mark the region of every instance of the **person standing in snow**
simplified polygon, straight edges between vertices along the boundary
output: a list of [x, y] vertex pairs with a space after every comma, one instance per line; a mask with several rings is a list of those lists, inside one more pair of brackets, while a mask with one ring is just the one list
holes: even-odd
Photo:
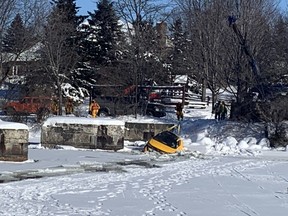
[[215, 119], [218, 120], [220, 119], [220, 101], [218, 101], [218, 102], [214, 104], [214, 106], [212, 110], [212, 113], [216, 114], [215, 115]]
[[176, 105], [175, 111], [176, 109], [176, 114], [178, 121], [181, 120], [183, 120], [183, 107], [181, 102], [178, 102]]
[[53, 97], [51, 105], [51, 111], [53, 115], [58, 115], [58, 102], [56, 98], [54, 97]]
[[94, 100], [93, 99], [89, 107], [89, 110], [93, 118], [97, 118], [96, 117], [100, 108], [99, 104]]
[[227, 113], [227, 108], [224, 101], [222, 101], [219, 107], [219, 116], [220, 120], [225, 120]]
[[211, 100], [210, 96], [207, 96], [207, 106], [209, 106], [210, 102], [210, 98]]
[[66, 115], [72, 114], [74, 112], [74, 108], [72, 99], [70, 98], [68, 98], [65, 105], [65, 109]]

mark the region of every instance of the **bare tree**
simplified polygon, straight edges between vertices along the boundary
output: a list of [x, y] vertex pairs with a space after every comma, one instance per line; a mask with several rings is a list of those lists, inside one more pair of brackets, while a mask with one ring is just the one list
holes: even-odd
[[[63, 102], [62, 95], [62, 85], [65, 83], [69, 83], [71, 72], [75, 69], [79, 59], [79, 56], [77, 52], [77, 43], [78, 41], [77, 36], [78, 18], [76, 15], [76, 9], [75, 4], [67, 5], [63, 5], [59, 4], [55, 4], [52, 12], [49, 16], [45, 31], [45, 36], [43, 39], [44, 46], [43, 49], [43, 55], [44, 65], [46, 72], [44, 75], [51, 80], [55, 88], [57, 96], [59, 99], [59, 107], [62, 107]], [[62, 115], [62, 109], [60, 109], [58, 114]]]
[[3, 69], [2, 64], [4, 60], [4, 58], [2, 54], [2, 42], [4, 33], [7, 26], [13, 17], [13, 9], [15, 9], [15, 5], [17, 0], [1, 0], [0, 3], [0, 50], [1, 54], [0, 65], [1, 78], [0, 85], [6, 77], [8, 73], [4, 73], [3, 75]]
[[288, 42], [288, 19], [287, 15], [279, 14], [276, 19], [275, 23], [272, 27], [272, 34], [271, 38], [273, 38], [268, 45], [270, 45], [270, 47], [274, 47], [274, 49], [270, 49], [269, 52], [265, 53], [266, 55], [269, 54], [270, 59], [273, 63], [273, 68], [270, 72], [272, 79], [273, 77], [276, 82], [284, 83], [288, 82], [287, 78], [288, 74], [287, 67], [288, 69], [288, 50], [286, 45]]
[[[38, 42], [40, 41], [39, 35], [43, 34], [43, 27], [50, 7], [49, 0], [4, 0], [0, 2], [0, 38], [1, 44], [0, 43], [1, 56], [1, 81], [5, 80], [7, 76], [10, 71], [9, 68], [16, 67], [17, 62], [22, 53], [30, 49]], [[17, 41], [22, 43], [21, 45], [22, 49], [18, 49], [17, 53], [3, 53], [3, 40], [4, 36], [8, 37], [7, 32], [8, 28], [18, 15], [21, 19], [23, 27], [23, 31], [14, 32], [22, 39]], [[34, 54], [30, 51], [30, 56], [21, 59], [31, 61]], [[3, 62], [9, 63], [10, 67], [3, 69]]]
[[226, 16], [227, 18], [227, 5], [225, 9], [227, 1], [213, 0], [215, 1], [199, 0], [187, 0], [181, 1], [176, 0], [181, 12], [184, 16], [183, 17], [191, 42], [190, 51], [191, 55], [187, 57], [191, 63], [192, 73], [202, 84], [202, 101], [206, 100], [206, 88], [208, 87], [212, 92], [212, 103], [216, 100], [219, 90], [223, 85], [221, 74], [224, 66], [225, 60], [224, 56], [225, 50], [223, 46], [227, 37]]
[[0, 5], [0, 33], [3, 33], [4, 30], [7, 25], [13, 16], [13, 9], [15, 9], [15, 5], [17, 0], [1, 0]]
[[48, 16], [51, 11], [51, 7], [50, 0], [17, 0], [17, 2], [15, 12], [20, 14], [23, 20], [25, 26], [29, 27], [33, 33], [39, 35], [43, 34], [43, 28], [45, 25]]
[[[128, 38], [127, 42], [129, 51], [128, 51], [133, 63], [132, 67], [134, 76], [134, 83], [141, 83], [145, 78], [154, 79], [158, 72], [162, 70], [163, 66], [161, 66], [166, 56], [166, 46], [167, 23], [164, 21], [168, 18], [166, 13], [167, 5], [155, 0], [120, 0], [115, 4], [121, 19], [124, 23], [123, 28]], [[148, 61], [150, 66], [147, 66]]]
[[[163, 37], [166, 36], [166, 27], [164, 22], [159, 22], [167, 19], [163, 15], [167, 6], [166, 4], [162, 4], [154, 0], [118, 0], [116, 3], [116, 7], [121, 18], [124, 22], [123, 28], [125, 29], [128, 40], [127, 41], [127, 56], [130, 63], [131, 73], [130, 82], [137, 86], [148, 80], [153, 81], [157, 75], [163, 71], [163, 60], [164, 56], [163, 41]], [[164, 80], [164, 77], [162, 73], [162, 79], [158, 80]], [[159, 20], [158, 27], [155, 26]], [[136, 90], [136, 95], [139, 95]]]
[[[269, 23], [273, 19], [273, 15], [275, 10], [275, 4], [270, 0], [235, 1], [217, 0], [210, 1], [206, 0], [175, 0], [180, 8], [190, 34], [192, 43], [190, 60], [195, 71], [199, 71], [197, 75], [203, 81], [202, 84], [203, 89], [202, 100], [205, 100], [205, 90], [207, 86], [212, 91], [213, 97], [213, 103], [216, 99], [220, 89], [226, 89], [231, 85], [237, 86], [237, 99], [241, 101], [248, 89], [255, 85], [255, 77], [252, 72], [253, 68], [252, 64], [257, 65], [259, 67], [264, 66], [256, 60], [266, 46], [267, 34], [269, 31]], [[234, 35], [233, 28], [229, 27], [228, 16], [233, 16], [237, 21], [238, 31], [239, 35]], [[250, 62], [247, 53], [248, 49], [250, 53]], [[239, 36], [242, 37], [239, 41]]]
[[138, 78], [142, 79], [142, 75], [141, 68], [145, 68], [145, 62], [144, 55], [150, 52], [152, 53], [153, 47], [155, 48], [155, 44], [153, 45], [150, 43], [155, 39], [156, 35], [154, 27], [156, 22], [159, 21], [162, 13], [167, 6], [167, 5], [157, 3], [157, 1], [153, 0], [120, 0], [116, 2], [116, 6], [118, 10], [118, 13], [124, 22], [123, 26], [126, 32], [128, 38], [128, 42], [132, 50], [129, 51], [134, 58], [134, 67], [133, 65], [136, 83], [141, 82]]

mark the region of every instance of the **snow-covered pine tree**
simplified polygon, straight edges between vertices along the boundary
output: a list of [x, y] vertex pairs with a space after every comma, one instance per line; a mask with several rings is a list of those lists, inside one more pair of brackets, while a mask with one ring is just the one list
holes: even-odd
[[122, 38], [121, 26], [119, 23], [119, 19], [116, 13], [112, 3], [108, 0], [100, 0], [97, 5], [97, 9], [92, 12], [88, 12], [89, 16], [87, 25], [83, 25], [83, 30], [87, 33], [87, 37], [83, 44], [83, 48], [86, 52], [92, 66], [105, 66], [113, 64], [117, 61], [119, 54], [118, 46]]

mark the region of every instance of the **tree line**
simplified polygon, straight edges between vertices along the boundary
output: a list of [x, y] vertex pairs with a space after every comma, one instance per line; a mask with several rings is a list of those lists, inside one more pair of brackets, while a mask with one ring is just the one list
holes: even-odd
[[[267, 84], [287, 84], [288, 43], [288, 21], [287, 12], [278, 8], [277, 1], [267, 0], [175, 0], [168, 1], [146, 0], [99, 0], [92, 11], [86, 16], [77, 14], [79, 9], [75, 0], [2, 0], [0, 4], [1, 80], [3, 82], [22, 54], [34, 47], [38, 51], [33, 53], [33, 59], [23, 65], [22, 69], [25, 73], [25, 89], [28, 94], [38, 94], [48, 92], [58, 97], [60, 105], [63, 103], [62, 98], [71, 95], [80, 99], [88, 94], [91, 86], [105, 84], [129, 86], [134, 85], [140, 85], [147, 81], [155, 81], [161, 85], [171, 85], [174, 75], [188, 75], [202, 85], [202, 100], [206, 100], [206, 89], [212, 91], [212, 104], [218, 100], [218, 96], [224, 89], [235, 95], [237, 107], [245, 107], [245, 112], [255, 113], [247, 105], [252, 101], [246, 99], [253, 90], [269, 101], [268, 95], [264, 94]], [[267, 104], [260, 106], [259, 112], [265, 113]], [[11, 65], [7, 68], [2, 67], [9, 61]], [[264, 116], [272, 118], [267, 112]], [[288, 115], [286, 110], [282, 115]]]

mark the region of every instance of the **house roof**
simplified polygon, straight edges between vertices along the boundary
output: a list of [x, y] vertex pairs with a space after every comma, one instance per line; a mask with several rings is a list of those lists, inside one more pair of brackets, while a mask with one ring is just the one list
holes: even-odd
[[186, 84], [188, 81], [188, 75], [176, 75], [175, 78], [174, 83], [177, 84]]
[[19, 62], [36, 61], [40, 59], [40, 55], [39, 50], [41, 49], [42, 45], [43, 44], [39, 42], [37, 43], [28, 49], [24, 51], [18, 55], [17, 55], [13, 53], [2, 53], [2, 61], [5, 62], [9, 62], [14, 61]]

